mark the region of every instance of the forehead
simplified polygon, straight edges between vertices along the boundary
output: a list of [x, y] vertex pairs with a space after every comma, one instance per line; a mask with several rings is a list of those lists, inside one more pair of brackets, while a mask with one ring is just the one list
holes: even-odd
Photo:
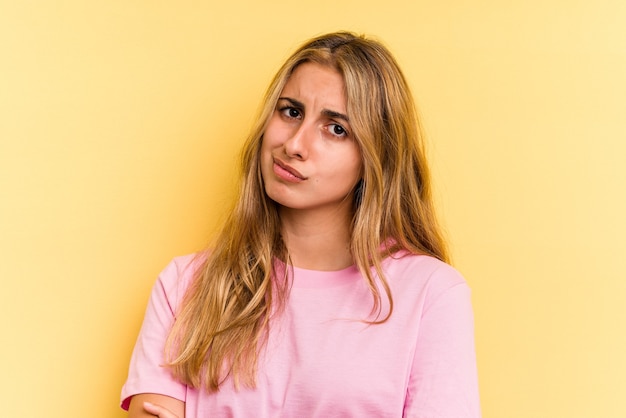
[[296, 67], [288, 79], [281, 93], [282, 96], [286, 96], [296, 95], [302, 98], [325, 98], [336, 101], [341, 102], [342, 107], [345, 107], [345, 85], [343, 77], [337, 70], [329, 66], [311, 62], [306, 62]]

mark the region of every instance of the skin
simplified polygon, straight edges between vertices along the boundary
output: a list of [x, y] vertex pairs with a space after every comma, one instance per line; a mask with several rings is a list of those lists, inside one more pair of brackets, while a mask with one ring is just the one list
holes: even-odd
[[261, 168], [266, 192], [271, 199], [280, 204], [282, 234], [295, 266], [303, 268], [322, 270], [338, 270], [354, 264], [349, 249], [350, 228], [353, 206], [352, 191], [360, 179], [362, 171], [362, 157], [357, 143], [352, 135], [348, 118], [343, 77], [334, 69], [314, 63], [306, 63], [297, 67], [286, 84], [264, 134], [261, 150]]
[[128, 413], [128, 418], [146, 418], [150, 417], [169, 418], [185, 418], [185, 413], [184, 408], [185, 404], [181, 401], [167, 396], [155, 394], [139, 394], [132, 397]]
[[[266, 192], [270, 198], [280, 205], [280, 210], [282, 234], [290, 253], [294, 265], [301, 268], [317, 270], [339, 270], [354, 264], [349, 246], [353, 199], [351, 193], [361, 177], [362, 169], [361, 153], [351, 131], [347, 116], [344, 82], [340, 73], [331, 68], [313, 63], [304, 63], [295, 70], [286, 84], [264, 134], [261, 150], [261, 168]], [[184, 418], [184, 402], [166, 396], [154, 394], [139, 394], [130, 399], [129, 418], [157, 417], [162, 418]]]

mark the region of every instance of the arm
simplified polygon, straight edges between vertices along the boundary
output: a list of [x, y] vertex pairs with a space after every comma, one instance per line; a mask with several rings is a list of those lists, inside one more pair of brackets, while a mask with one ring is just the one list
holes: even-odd
[[433, 296], [423, 311], [405, 405], [404, 417], [471, 418], [480, 418], [480, 411], [474, 341], [474, 326], [469, 287], [464, 283], [459, 283]]
[[[193, 271], [190, 267], [190, 259], [184, 260], [176, 259], [163, 270], [153, 288], [144, 319], [131, 359], [128, 377], [122, 389], [121, 400], [122, 408], [128, 410], [132, 399], [134, 411], [130, 416], [134, 417], [133, 413], [139, 413], [138, 417], [147, 416], [159, 416], [152, 411], [152, 415], [146, 415], [140, 398], [133, 399], [141, 394], [159, 394], [164, 396], [165, 404], [160, 398], [148, 399], [157, 405], [161, 405], [175, 412], [176, 406], [172, 406], [168, 399], [186, 400], [186, 386], [174, 379], [169, 368], [164, 366], [166, 362], [164, 355], [164, 345], [174, 320], [174, 313], [183, 294]], [[183, 416], [179, 414], [178, 418]]]
[[128, 418], [147, 418], [151, 417], [168, 418], [185, 418], [184, 402], [164, 395], [152, 394], [147, 393], [145, 394], [139, 394], [132, 397], [130, 404]]

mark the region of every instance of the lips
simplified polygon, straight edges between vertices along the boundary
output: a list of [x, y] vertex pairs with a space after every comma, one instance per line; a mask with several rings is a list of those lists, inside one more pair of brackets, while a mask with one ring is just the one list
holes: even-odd
[[280, 177], [288, 181], [295, 182], [299, 182], [308, 179], [297, 170], [278, 159], [274, 158], [273, 160], [274, 164], [274, 172]]

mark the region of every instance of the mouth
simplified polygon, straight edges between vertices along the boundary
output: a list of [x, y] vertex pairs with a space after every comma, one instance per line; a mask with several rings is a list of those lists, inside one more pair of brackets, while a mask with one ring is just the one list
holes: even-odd
[[273, 160], [274, 166], [274, 171], [279, 177], [283, 178], [288, 181], [297, 182], [306, 180], [307, 178], [298, 171], [297, 170], [278, 159], [274, 158]]

